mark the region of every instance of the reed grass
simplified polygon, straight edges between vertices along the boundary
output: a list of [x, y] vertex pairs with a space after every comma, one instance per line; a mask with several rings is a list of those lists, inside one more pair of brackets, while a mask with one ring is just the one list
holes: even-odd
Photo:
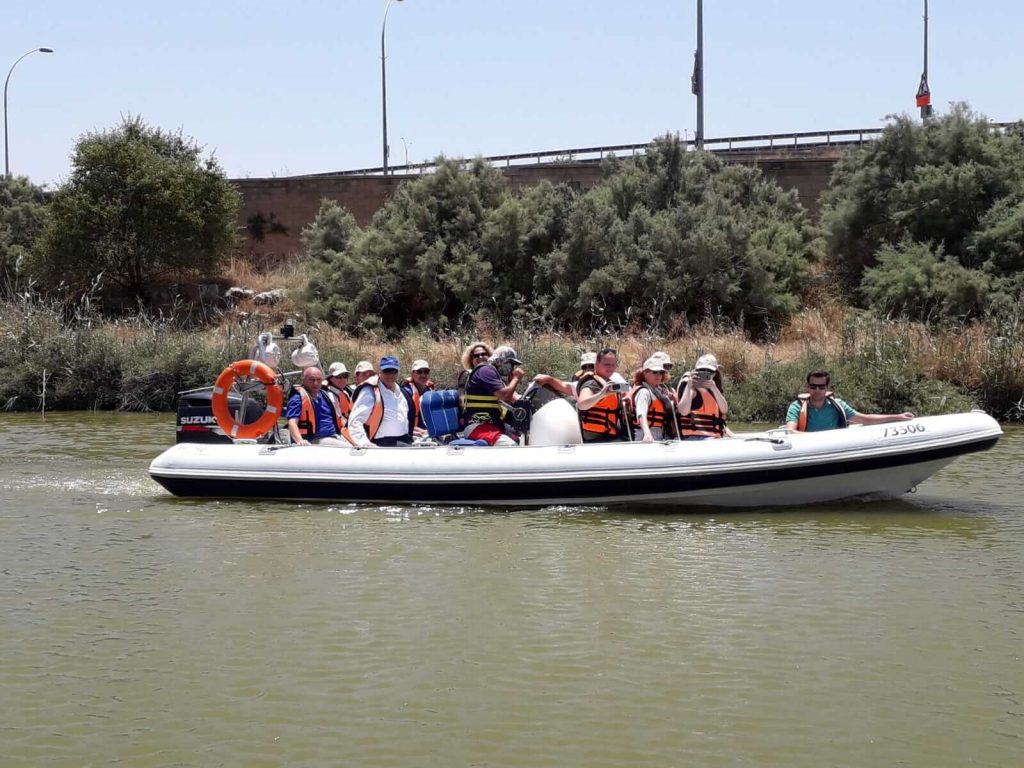
[[[1003, 421], [1024, 421], [1024, 313], [965, 325], [936, 328], [903, 321], [881, 319], [838, 304], [827, 303], [796, 316], [767, 343], [754, 343], [739, 329], [713, 320], [683, 329], [670, 339], [632, 330], [584, 338], [525, 326], [503, 335], [483, 317], [471, 328], [437, 335], [415, 328], [394, 341], [368, 335], [355, 338], [323, 324], [296, 327], [296, 333], [307, 333], [317, 346], [324, 366], [338, 359], [352, 368], [363, 358], [376, 365], [382, 355], [397, 354], [406, 370], [414, 359], [424, 358], [431, 364], [433, 380], [441, 387], [451, 386], [459, 373], [462, 349], [477, 339], [514, 346], [530, 375], [541, 372], [567, 377], [577, 369], [580, 353], [608, 346], [618, 350], [623, 374], [627, 375], [657, 349], [669, 352], [681, 372], [703, 352], [714, 352], [723, 368], [733, 421], [781, 422], [786, 406], [803, 387], [805, 372], [819, 367], [832, 370], [834, 390], [863, 412], [913, 411], [923, 415], [982, 407]], [[9, 410], [37, 410], [41, 407], [43, 370], [48, 370], [47, 410], [109, 409], [172, 411], [178, 391], [210, 385], [228, 362], [250, 356], [257, 332], [278, 327], [290, 308], [228, 315], [217, 325], [197, 330], [140, 315], [118, 320], [101, 320], [86, 306], [69, 308], [22, 297], [0, 304], [0, 407]]]

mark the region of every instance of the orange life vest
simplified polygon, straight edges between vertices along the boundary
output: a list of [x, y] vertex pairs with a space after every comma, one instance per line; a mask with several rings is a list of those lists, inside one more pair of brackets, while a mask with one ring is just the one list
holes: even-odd
[[681, 437], [697, 436], [714, 437], [719, 438], [724, 436], [726, 422], [722, 415], [715, 398], [709, 392], [707, 397], [704, 397], [702, 392], [695, 392], [691, 401], [691, 411], [688, 415], [679, 414], [679, 421], [680, 433]]
[[[305, 439], [313, 439], [316, 435], [316, 417], [315, 408], [311, 397], [307, 390], [300, 386], [295, 386], [294, 390], [300, 397], [300, 413], [297, 421], [297, 425], [300, 435]], [[332, 410], [334, 407], [334, 403], [328, 395], [328, 402], [332, 402]]]
[[[615, 392], [609, 392], [589, 409], [579, 411], [580, 424], [582, 432], [606, 437], [610, 439], [622, 438], [624, 430], [622, 407], [622, 398], [620, 394]], [[582, 395], [584, 385], [592, 380], [597, 382], [602, 388], [607, 381], [593, 373], [588, 373], [578, 381], [577, 392]]]
[[350, 413], [353, 400], [353, 389], [351, 385], [346, 386], [343, 388], [337, 388], [329, 384], [326, 388], [336, 399], [337, 405], [341, 414], [346, 421]]
[[[371, 411], [364, 424], [364, 429], [368, 439], [372, 441], [376, 435], [384, 418], [384, 405], [378, 384], [379, 377], [374, 375], [355, 388], [352, 397], [352, 404], [356, 402], [361, 391], [365, 388], [372, 388], [374, 401]], [[351, 435], [347, 426], [342, 431], [342, 435], [353, 445], [357, 445], [356, 441]]]
[[[421, 411], [421, 407], [420, 403], [421, 397], [421, 393], [413, 382], [411, 377], [407, 377], [402, 383], [402, 387], [407, 387], [410, 391], [413, 408], [413, 424], [417, 426], [422, 426], [420, 417]], [[423, 391], [433, 391], [435, 386], [432, 380], [428, 380]]]
[[[810, 393], [800, 393], [797, 399], [801, 401], [801, 408], [797, 423], [797, 431], [806, 431], [808, 420], [808, 405], [810, 398]], [[833, 392], [827, 391], [825, 397], [825, 403], [836, 409], [839, 419], [839, 428], [846, 428], [848, 425], [848, 418], [843, 408], [834, 399]]]
[[[666, 435], [672, 422], [670, 409], [665, 404], [656, 391], [646, 383], [642, 383], [633, 387], [628, 396], [629, 403], [635, 403], [636, 394], [644, 388], [651, 392], [651, 401], [647, 411], [647, 423], [650, 428], [661, 428]], [[636, 415], [634, 406], [631, 410], [631, 423], [634, 430], [642, 429], [639, 419]]]
[[[347, 422], [348, 413], [351, 407], [351, 397], [343, 390], [328, 386], [322, 390], [331, 406], [339, 433], [346, 426]], [[348, 404], [347, 410], [343, 404], [343, 398]]]

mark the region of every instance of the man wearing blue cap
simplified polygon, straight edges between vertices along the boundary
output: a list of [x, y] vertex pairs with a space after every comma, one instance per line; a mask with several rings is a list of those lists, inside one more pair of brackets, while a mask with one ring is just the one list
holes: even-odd
[[410, 446], [412, 426], [408, 399], [397, 383], [399, 364], [396, 356], [385, 356], [380, 359], [379, 374], [369, 378], [357, 387], [353, 396], [353, 403], [347, 427], [342, 433], [356, 447], [367, 447], [374, 445], [384, 447], [395, 447]]

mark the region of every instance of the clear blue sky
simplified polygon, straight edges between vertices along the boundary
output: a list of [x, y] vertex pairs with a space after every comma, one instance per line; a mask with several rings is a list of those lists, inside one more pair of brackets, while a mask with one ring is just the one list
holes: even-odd
[[[85, 132], [110, 128], [129, 113], [165, 129], [180, 129], [212, 152], [230, 177], [288, 175], [381, 165], [380, 33], [385, 0], [309, 0], [295, 3], [229, 0], [132, 1], [6, 0], [0, 6], [0, 77], [23, 52], [40, 45], [55, 48], [55, 55], [34, 54], [17, 65], [9, 89], [11, 171], [52, 187], [68, 176], [74, 141]], [[387, 26], [388, 116], [392, 164], [405, 162], [405, 137], [410, 162], [445, 155], [469, 156], [643, 142], [668, 131], [693, 134], [696, 106], [689, 83], [695, 39], [695, 0], [405, 0], [391, 5]], [[705, 136], [880, 126], [894, 111], [915, 114], [914, 97], [922, 65], [922, 0], [705, 0]], [[995, 121], [1024, 119], [1024, 2], [1005, 0], [930, 0], [930, 84], [937, 111], [960, 99]]]

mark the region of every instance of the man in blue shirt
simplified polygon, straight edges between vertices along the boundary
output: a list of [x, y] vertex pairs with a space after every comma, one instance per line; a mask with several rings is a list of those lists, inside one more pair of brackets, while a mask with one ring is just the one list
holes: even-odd
[[302, 386], [296, 387], [286, 406], [285, 412], [289, 433], [294, 444], [301, 445], [315, 444], [334, 447], [347, 447], [347, 443], [336, 437], [338, 416], [330, 400], [322, 390], [324, 377], [320, 368], [314, 366], [303, 369]]
[[822, 431], [847, 427], [849, 423], [862, 424], [876, 424], [899, 421], [906, 421], [914, 418], [914, 414], [910, 412], [895, 414], [864, 414], [857, 411], [844, 401], [836, 397], [829, 391], [830, 375], [829, 371], [813, 371], [806, 376], [808, 392], [799, 396], [788, 408], [786, 419], [786, 428], [797, 431]]

